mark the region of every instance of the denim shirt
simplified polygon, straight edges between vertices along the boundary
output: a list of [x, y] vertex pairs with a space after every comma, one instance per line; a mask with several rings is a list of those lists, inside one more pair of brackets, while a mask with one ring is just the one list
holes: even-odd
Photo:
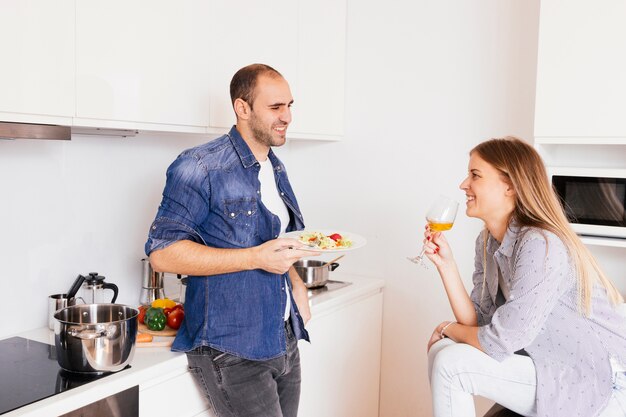
[[[228, 134], [208, 143], [184, 151], [169, 167], [162, 200], [155, 219], [150, 228], [145, 250], [147, 254], [181, 240], [188, 240], [214, 248], [249, 248], [278, 237], [280, 230], [280, 220], [262, 204], [258, 177], [260, 166], [250, 149], [234, 126]], [[286, 307], [285, 282], [291, 286], [288, 274], [276, 274], [258, 269], [208, 276], [192, 276], [188, 278], [185, 300], [185, 318], [172, 346], [173, 351], [189, 351], [201, 346], [206, 346], [251, 360], [266, 360], [283, 355], [286, 351], [284, 312]], [[274, 169], [276, 184], [290, 215], [287, 231], [303, 230], [304, 222], [284, 166], [270, 148], [269, 158]], [[292, 296], [290, 319], [297, 339], [310, 340]]]
[[[593, 289], [591, 314], [587, 317], [579, 312], [577, 286], [574, 264], [563, 241], [553, 233], [538, 228], [520, 227], [512, 222], [500, 244], [489, 234], [484, 260], [482, 232], [476, 240], [475, 270], [473, 278], [474, 286], [471, 296], [478, 318], [480, 345], [487, 354], [498, 361], [504, 360], [521, 349], [525, 350], [534, 362], [537, 380], [536, 416], [576, 416], [593, 417], [599, 415], [610, 399], [612, 392], [612, 372], [610, 358], [626, 364], [626, 320], [610, 303], [605, 289], [596, 284]], [[510, 291], [509, 298], [500, 307], [496, 301], [498, 290], [498, 269]]]

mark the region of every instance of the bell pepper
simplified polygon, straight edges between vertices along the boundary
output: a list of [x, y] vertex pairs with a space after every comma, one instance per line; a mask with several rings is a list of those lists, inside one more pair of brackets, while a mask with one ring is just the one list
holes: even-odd
[[176, 304], [177, 303], [172, 300], [167, 298], [161, 298], [154, 300], [151, 305], [152, 307], [169, 308], [173, 308]]
[[166, 316], [163, 311], [163, 308], [155, 307], [150, 307], [146, 312], [144, 321], [148, 329], [158, 331], [164, 330], [167, 320]]
[[140, 324], [145, 324], [145, 316], [146, 312], [149, 307], [144, 305], [140, 306], [139, 307], [139, 313], [137, 318]]

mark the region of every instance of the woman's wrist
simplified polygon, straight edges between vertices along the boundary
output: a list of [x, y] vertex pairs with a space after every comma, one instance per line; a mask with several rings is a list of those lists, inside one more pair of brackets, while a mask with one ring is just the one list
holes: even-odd
[[447, 337], [445, 333], [446, 329], [453, 324], [457, 323], [453, 321], [452, 321], [447, 323], [440, 329], [439, 334], [441, 339], [445, 338]]
[[450, 275], [458, 274], [458, 271], [456, 263], [453, 257], [439, 264], [436, 267], [441, 277], [445, 280], [447, 276], [452, 276]]

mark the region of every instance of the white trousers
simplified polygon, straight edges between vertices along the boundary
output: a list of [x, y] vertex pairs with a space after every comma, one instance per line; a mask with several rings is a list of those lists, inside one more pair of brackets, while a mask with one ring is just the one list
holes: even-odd
[[[515, 355], [501, 362], [497, 361], [478, 349], [466, 344], [456, 343], [447, 338], [435, 343], [429, 352], [429, 372], [432, 395], [434, 417], [475, 417], [473, 395], [479, 395], [492, 400], [517, 413], [526, 416], [536, 416], [536, 376], [534, 362], [527, 356]], [[613, 394], [607, 408], [602, 412], [601, 417], [626, 417], [626, 374], [620, 373], [615, 375]]]

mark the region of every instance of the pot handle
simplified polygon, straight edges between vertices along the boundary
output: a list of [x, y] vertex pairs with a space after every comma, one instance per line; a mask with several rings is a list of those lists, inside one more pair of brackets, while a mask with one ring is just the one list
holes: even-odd
[[340, 264], [335, 262], [331, 264], [330, 265], [330, 271], [334, 271], [339, 265]]
[[104, 329], [94, 331], [90, 330], [83, 330], [72, 328], [68, 330], [68, 335], [84, 340], [92, 340], [103, 337], [110, 335], [108, 331]]

